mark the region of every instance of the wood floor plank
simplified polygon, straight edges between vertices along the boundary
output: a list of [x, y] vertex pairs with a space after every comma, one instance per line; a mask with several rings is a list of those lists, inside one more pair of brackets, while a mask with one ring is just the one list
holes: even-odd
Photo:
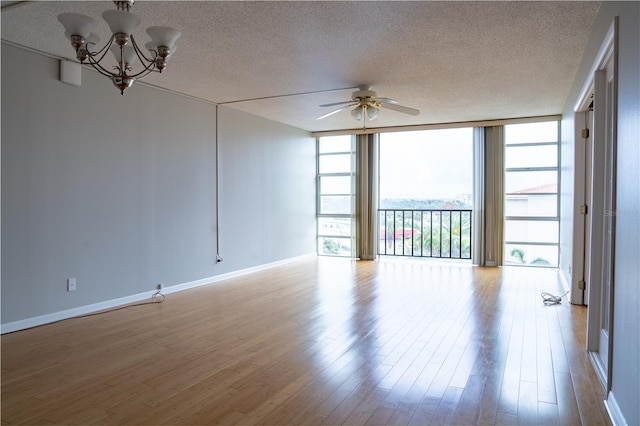
[[432, 425], [448, 425], [453, 424], [453, 417], [454, 415], [463, 392], [463, 388], [448, 387], [445, 391], [438, 407], [436, 410], [430, 423]]
[[585, 353], [586, 308], [565, 304], [543, 307], [539, 294], [544, 291], [560, 292], [562, 284], [555, 270], [517, 267], [482, 268], [464, 264], [395, 259], [355, 262], [343, 259], [309, 259], [167, 296], [165, 303], [134, 307], [2, 335], [1, 424], [186, 424], [247, 424], [270, 425], [313, 424], [412, 424], [610, 424], [603, 402], [605, 395]]
[[566, 372], [557, 372], [555, 375], [557, 395], [558, 399], [558, 410], [559, 420], [561, 424], [582, 424], [577, 401], [571, 378], [570, 373]]
[[518, 407], [517, 414], [518, 424], [538, 424], [538, 412], [537, 389], [536, 383], [521, 381], [519, 389], [518, 400]]
[[[477, 416], [477, 424], [482, 425], [491, 425], [496, 423], [500, 398], [501, 386], [501, 380], [502, 374], [492, 373], [487, 375], [485, 383], [479, 401], [479, 408]], [[502, 371], [504, 367], [504, 364], [498, 363], [500, 367], [496, 370]]]
[[350, 416], [349, 416], [344, 424], [361, 425], [365, 424], [367, 421], [373, 414], [380, 405], [388, 393], [388, 390], [379, 388], [374, 388], [369, 394], [365, 400], [361, 401], [359, 405], [354, 410]]
[[419, 404], [411, 403], [400, 402], [389, 420], [387, 424], [392, 425], [408, 425], [417, 409]]
[[559, 413], [557, 404], [555, 404], [544, 402], [538, 402], [538, 423], [548, 425], [556, 425], [560, 424], [559, 419], [558, 413]]
[[454, 424], [467, 425], [478, 424], [478, 420], [481, 406], [483, 392], [486, 382], [486, 377], [474, 375], [469, 378], [459, 400], [452, 418], [452, 423]]
[[389, 424], [390, 420], [394, 413], [396, 409], [380, 405], [378, 406], [364, 423], [366, 425], [384, 425]]
[[409, 421], [408, 425], [426, 425], [430, 424], [437, 409], [441, 401], [441, 398], [433, 398], [425, 397], [417, 406], [416, 410]]
[[536, 358], [537, 364], [537, 377], [536, 377], [538, 388], [538, 401], [553, 404], [557, 404], [557, 399], [554, 376], [554, 367], [552, 355], [550, 332], [547, 313], [549, 306], [539, 306], [536, 311], [536, 315], [538, 319], [538, 325], [536, 338], [537, 346]]

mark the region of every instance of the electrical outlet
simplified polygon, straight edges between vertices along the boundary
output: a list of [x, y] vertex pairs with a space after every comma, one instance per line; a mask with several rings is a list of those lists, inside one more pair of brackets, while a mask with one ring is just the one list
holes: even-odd
[[67, 281], [67, 291], [75, 291], [76, 289], [76, 278], [68, 278]]
[[165, 287], [164, 286], [162, 283], [158, 283], [160, 284], [157, 284], [156, 288], [158, 289], [156, 290], [161, 290]]

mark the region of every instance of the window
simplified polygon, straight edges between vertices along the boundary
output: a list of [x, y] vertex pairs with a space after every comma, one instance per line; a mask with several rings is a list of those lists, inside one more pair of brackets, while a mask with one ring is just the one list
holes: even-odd
[[353, 254], [355, 230], [355, 138], [350, 135], [321, 137], [317, 141], [318, 174], [317, 227], [317, 252], [321, 255], [351, 257]]
[[383, 255], [464, 259], [471, 259], [471, 234], [473, 179], [473, 128], [468, 128], [444, 129], [384, 133], [380, 135], [379, 165], [378, 254]]
[[559, 121], [505, 125], [505, 205], [504, 209], [505, 219], [504, 235], [505, 241], [505, 265], [558, 266], [559, 250], [559, 193], [558, 189], [559, 177]]

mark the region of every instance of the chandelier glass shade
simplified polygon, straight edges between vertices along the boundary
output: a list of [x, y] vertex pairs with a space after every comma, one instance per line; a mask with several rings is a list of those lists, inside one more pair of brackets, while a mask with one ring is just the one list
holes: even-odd
[[[120, 90], [121, 94], [132, 85], [135, 80], [143, 78], [153, 71], [160, 72], [166, 68], [168, 60], [175, 51], [175, 44], [181, 33], [173, 28], [160, 26], [148, 27], [146, 31], [152, 40], [146, 43], [144, 48], [149, 51], [146, 55], [134, 38], [133, 33], [141, 21], [139, 17], [129, 11], [135, 0], [114, 1], [117, 9], [103, 12], [102, 16], [110, 28], [112, 35], [106, 44], [100, 49], [96, 48], [100, 38], [93, 31], [97, 23], [95, 19], [81, 14], [73, 13], [65, 13], [58, 15], [58, 19], [65, 28], [65, 35], [70, 41], [76, 52], [76, 58], [82, 63], [88, 63], [100, 73], [111, 79], [114, 85]], [[109, 51], [114, 55], [116, 63], [110, 69], [103, 65], [103, 60]], [[135, 71], [134, 66], [139, 59], [141, 66]]]

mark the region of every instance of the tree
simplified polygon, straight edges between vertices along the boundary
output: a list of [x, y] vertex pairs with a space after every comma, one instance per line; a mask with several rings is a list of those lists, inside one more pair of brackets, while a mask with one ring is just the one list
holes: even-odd
[[530, 264], [535, 265], [550, 265], [550, 262], [543, 258], [539, 257], [530, 262]]
[[324, 239], [323, 242], [323, 253], [325, 254], [338, 255], [339, 253], [339, 245], [333, 241], [329, 239]]
[[414, 210], [409, 213], [408, 211], [386, 211], [381, 217], [381, 239], [386, 240], [387, 250], [397, 249], [399, 254], [414, 256], [435, 257], [470, 258], [471, 252], [471, 213], [452, 210]]
[[[510, 253], [512, 257], [516, 259], [522, 264], [526, 264], [525, 254], [523, 250], [519, 248], [513, 248]], [[536, 265], [543, 266], [552, 265], [549, 261], [541, 257], [538, 257], [529, 263], [531, 265]]]
[[510, 253], [512, 257], [516, 258], [520, 263], [525, 264], [525, 256], [524, 251], [518, 248], [513, 248]]

